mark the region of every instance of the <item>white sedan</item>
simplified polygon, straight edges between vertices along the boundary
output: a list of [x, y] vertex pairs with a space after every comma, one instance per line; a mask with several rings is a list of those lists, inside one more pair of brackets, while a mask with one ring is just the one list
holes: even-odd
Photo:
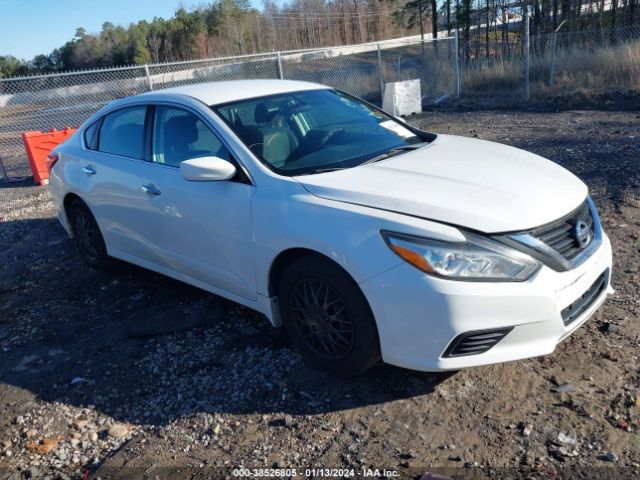
[[60, 221], [75, 241], [90, 267], [104, 269], [116, 258], [165, 274], [262, 312], [274, 326], [284, 325], [300, 352], [319, 367], [341, 375], [356, 375], [380, 361], [417, 370], [451, 370], [548, 354], [596, 311], [610, 291], [611, 248], [584, 183], [557, 164], [519, 149], [480, 140], [424, 132], [352, 96], [318, 84], [273, 79], [200, 84], [152, 92], [116, 101], [98, 111], [49, 156], [51, 190], [58, 205]]

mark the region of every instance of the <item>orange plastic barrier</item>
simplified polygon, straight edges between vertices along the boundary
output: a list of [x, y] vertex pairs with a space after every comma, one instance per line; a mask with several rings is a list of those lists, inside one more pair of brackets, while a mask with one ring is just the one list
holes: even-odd
[[48, 132], [35, 131], [23, 132], [22, 136], [33, 175], [34, 180], [41, 185], [48, 184], [48, 180], [49, 172], [46, 164], [47, 156], [54, 147], [68, 139], [77, 129], [68, 127], [61, 130], [52, 129]]

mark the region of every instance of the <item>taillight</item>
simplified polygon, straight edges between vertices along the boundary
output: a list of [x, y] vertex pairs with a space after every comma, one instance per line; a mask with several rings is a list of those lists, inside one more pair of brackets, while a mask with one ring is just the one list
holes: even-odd
[[55, 163], [60, 159], [59, 155], [54, 153], [48, 153], [46, 161], [46, 165], [48, 172], [50, 172]]

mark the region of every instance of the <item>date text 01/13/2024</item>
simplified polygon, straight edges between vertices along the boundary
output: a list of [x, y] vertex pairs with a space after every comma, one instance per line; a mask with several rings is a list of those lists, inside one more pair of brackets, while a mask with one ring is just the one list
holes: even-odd
[[354, 478], [358, 477], [367, 478], [392, 478], [399, 476], [398, 470], [370, 468], [366, 468], [361, 470], [337, 468], [308, 468], [303, 470], [292, 468], [262, 468], [258, 469], [240, 468], [233, 470], [233, 476], [240, 478], [293, 478], [299, 476], [309, 478]]

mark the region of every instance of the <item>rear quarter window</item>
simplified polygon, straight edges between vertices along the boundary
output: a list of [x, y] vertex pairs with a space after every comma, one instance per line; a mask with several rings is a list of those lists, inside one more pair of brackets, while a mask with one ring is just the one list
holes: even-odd
[[98, 150], [98, 132], [99, 128], [100, 120], [97, 120], [84, 130], [84, 140], [86, 148], [92, 150]]

